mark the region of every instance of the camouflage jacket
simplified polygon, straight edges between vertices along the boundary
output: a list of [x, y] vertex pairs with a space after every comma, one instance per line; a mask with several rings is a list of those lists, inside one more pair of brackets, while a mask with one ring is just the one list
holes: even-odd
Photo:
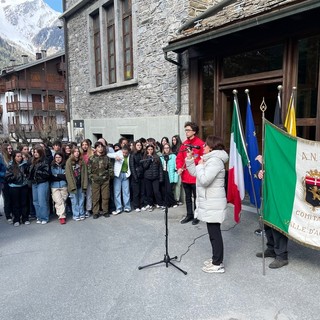
[[95, 154], [89, 158], [88, 164], [88, 168], [89, 178], [92, 182], [99, 183], [103, 183], [109, 180], [110, 179], [110, 175], [109, 171], [111, 166], [112, 166], [109, 159], [106, 155], [100, 156], [99, 156]]

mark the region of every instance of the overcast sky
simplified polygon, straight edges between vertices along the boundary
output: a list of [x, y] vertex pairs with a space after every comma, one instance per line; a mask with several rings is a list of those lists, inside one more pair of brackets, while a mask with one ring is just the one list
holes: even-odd
[[55, 10], [59, 12], [62, 12], [62, 0], [44, 0], [44, 2], [45, 2], [51, 7]]

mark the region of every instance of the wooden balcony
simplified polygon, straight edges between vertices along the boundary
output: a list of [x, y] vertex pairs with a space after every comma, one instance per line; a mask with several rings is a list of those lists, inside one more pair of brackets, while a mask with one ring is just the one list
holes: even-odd
[[[9, 124], [8, 127], [9, 133], [15, 133], [19, 132], [24, 134], [26, 138], [37, 138], [41, 137], [41, 133], [43, 133], [43, 128], [39, 128], [39, 126], [35, 126], [34, 124]], [[62, 133], [66, 133], [67, 135], [67, 126], [64, 124], [56, 124], [54, 125], [55, 129], [55, 132], [59, 134]]]
[[5, 82], [0, 82], [0, 95], [2, 92], [2, 94], [6, 92], [6, 86]]
[[44, 102], [25, 102], [18, 101], [14, 102], [11, 102], [6, 104], [7, 108], [7, 112], [11, 112], [28, 111], [55, 111], [64, 112], [66, 107], [64, 103], [60, 103], [48, 102], [50, 103]]
[[[10, 91], [22, 89], [29, 89], [33, 90], [35, 89], [53, 91], [64, 91], [65, 89], [65, 84], [62, 77], [58, 77], [57, 78], [44, 81], [38, 81], [13, 79], [5, 83], [5, 91]], [[0, 89], [1, 91], [1, 86]]]

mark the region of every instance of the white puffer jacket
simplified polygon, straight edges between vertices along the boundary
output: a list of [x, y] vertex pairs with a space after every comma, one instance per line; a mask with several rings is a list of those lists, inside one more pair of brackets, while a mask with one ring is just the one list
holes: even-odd
[[227, 203], [224, 185], [225, 181], [225, 164], [228, 160], [228, 154], [223, 150], [214, 150], [202, 156], [204, 163], [196, 166], [193, 159], [186, 159], [186, 166], [190, 174], [196, 177], [196, 190], [197, 194], [196, 203], [196, 208], [194, 217], [202, 221], [210, 223], [222, 223], [225, 218], [227, 210]]

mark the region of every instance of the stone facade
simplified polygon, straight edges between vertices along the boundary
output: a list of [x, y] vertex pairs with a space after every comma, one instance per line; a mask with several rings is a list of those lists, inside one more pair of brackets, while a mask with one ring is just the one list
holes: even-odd
[[[67, 19], [68, 41], [69, 84], [71, 120], [84, 120], [86, 137], [95, 140], [94, 135], [101, 134], [112, 142], [116, 141], [121, 134], [133, 135], [135, 139], [141, 137], [152, 137], [159, 139], [163, 136], [170, 136], [179, 133], [184, 137], [183, 128], [184, 122], [190, 119], [189, 100], [188, 68], [189, 62], [186, 54], [182, 54], [181, 83], [181, 108], [177, 104], [177, 67], [166, 60], [162, 49], [172, 40], [208, 30], [239, 20], [297, 2], [297, 0], [272, 0], [234, 1], [219, 12], [215, 16], [204, 20], [200, 29], [196, 30], [192, 28], [178, 36], [177, 31], [188, 19], [197, 16], [220, 1], [214, 0], [183, 0], [179, 1], [171, 0], [132, 0], [134, 44], [134, 79], [126, 85], [97, 88], [93, 88], [92, 63], [92, 49], [89, 39], [90, 26], [87, 19], [94, 8], [107, 4], [107, 0], [86, 1], [66, 0], [66, 7], [69, 11], [74, 5], [85, 4]], [[169, 58], [177, 60], [176, 54], [169, 53]]]
[[[174, 0], [158, 1], [133, 0], [132, 3], [135, 14], [135, 26], [133, 30], [136, 39], [134, 55], [134, 60], [136, 75], [136, 84], [101, 91], [97, 88], [91, 91], [90, 76], [90, 51], [88, 37], [88, 13], [97, 1], [91, 1], [67, 20], [68, 36], [69, 68], [69, 85], [71, 116], [74, 120], [85, 120], [85, 131], [87, 137], [94, 140], [93, 134], [101, 134], [114, 143], [119, 138], [119, 134], [133, 134], [135, 139], [142, 136], [147, 137], [153, 136], [158, 139], [165, 135], [171, 136], [180, 132], [180, 128], [184, 122], [190, 119], [188, 103], [187, 68], [187, 58], [186, 65], [182, 71], [183, 76], [182, 83], [182, 99], [183, 103], [180, 115], [175, 117], [177, 106], [177, 66], [165, 60], [162, 49], [180, 26], [182, 21], [187, 18], [188, 8], [187, 2]], [[176, 54], [169, 57], [176, 61]]]

